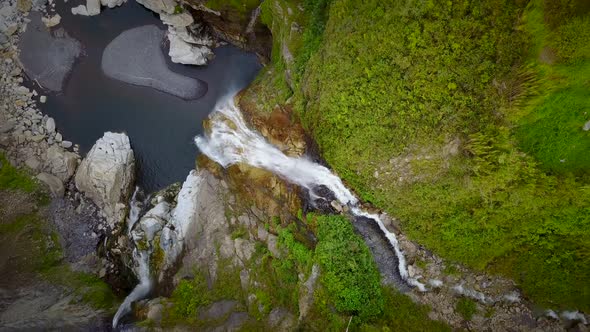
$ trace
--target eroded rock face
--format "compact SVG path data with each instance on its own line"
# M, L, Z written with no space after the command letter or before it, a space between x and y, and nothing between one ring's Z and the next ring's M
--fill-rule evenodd
M53 91L61 91L65 80L72 68L75 61L82 53L82 45L77 40L72 38L62 29L58 29L54 31L50 32L41 19L41 14L38 12L32 12L29 16L30 22L25 32L21 35L21 39L19 45L20 51L20 59L28 76L43 87Z
M132 84L150 87L186 99L197 99L206 93L207 89L206 83L175 73L168 68L160 46L166 32L153 25L148 25L125 31L113 40L105 49L103 53L101 66L104 73L111 78Z
M76 187L102 209L105 216L111 226L124 220L126 204L130 196L133 182L135 161L128 137L124 134L107 132L95 144L80 165L75 177Z
M202 45L191 44L182 39L180 36L172 32L168 32L168 37L170 44L169 52L172 62L176 63L196 65L206 65L209 60L213 58L213 53L209 47Z

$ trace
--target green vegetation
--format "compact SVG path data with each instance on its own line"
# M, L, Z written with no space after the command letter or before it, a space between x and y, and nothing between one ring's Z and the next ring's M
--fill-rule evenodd
M260 4L260 0L228 0L230 1L224 0L209 0L205 2L205 6L211 9L216 10L229 10L227 9L235 10L242 14L248 14Z
M461 298L457 301L456 308L456 312L457 312L462 316L464 320L469 321L477 311L476 304L473 300L466 298Z
M414 2L333 0L305 2L304 32L297 40L282 38L284 29L273 21L268 9L263 20L273 30L275 62L286 63L280 54L280 43L293 43L292 51L295 58L294 103L297 116L319 145L323 156L338 173L363 199L398 216L405 231L414 239L446 258L479 269L487 269L515 279L531 299L541 305L590 311L590 234L586 231L590 225L590 132L581 130L590 113L589 7L579 0L547 1L436 1ZM450 141L460 142L456 153L448 153ZM407 160L407 168L399 167L397 160ZM290 1L280 1L283 7L292 5Z
M76 295L75 299L91 305L94 309L109 310L116 310L118 300L108 285L95 276L85 273L72 271L68 265L62 261L63 255L57 235L38 211L39 205L46 205L48 201L48 196L26 172L12 167L0 153L0 191L17 191L29 194L22 203L26 204L30 203L33 209L25 214L15 215L12 220L0 220L0 241L8 243L14 243L13 252L15 260L10 262L6 267L21 272L34 274L54 284L62 286L71 291ZM2 206L6 203L0 200L0 210L8 210L14 207Z
M316 259L322 269L321 281L337 311L343 314L358 316L363 322L380 316L383 312L384 306L380 282L380 275L377 269L372 256L361 238L355 233L349 220L340 216L317 216L318 230L318 244L316 248Z
M0 153L0 190L21 190L28 193L35 191L37 188L36 182L25 171L16 169L17 168L12 167L4 155Z
M427 316L430 309L413 303L410 298L380 284L380 275L366 245L354 231L350 221L341 216L309 215L303 217L309 228L303 227L301 222L290 222L283 228L279 219L271 221L278 234L279 257L271 253L264 242L257 242L254 255L247 264L250 286L248 292L241 291L240 268L233 268L229 260L219 260L216 281L196 270L194 279L182 280L174 291L170 301L172 305L164 314L164 325L187 324L197 327L212 323L199 320L199 312L216 301L229 299L238 301L238 310L246 311L257 320L244 326L244 330L260 330L268 328L265 324L269 313L275 308L285 308L296 316L299 311L300 291L305 288L304 282L310 277L313 265L318 264L321 272L313 294L314 300L307 317L298 328L302 330L345 330L348 326L351 331L385 331L393 327L401 331L449 331L448 327L442 323L430 320ZM305 243L303 231L314 230L318 239L315 247Z

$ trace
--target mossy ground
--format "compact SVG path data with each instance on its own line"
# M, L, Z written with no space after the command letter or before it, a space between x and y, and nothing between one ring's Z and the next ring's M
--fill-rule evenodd
M334 0L324 3L325 12L307 11L316 26L298 53L301 75L296 77L293 101L301 121L319 145L322 155L337 172L363 199L401 218L404 231L411 237L443 257L475 268L499 273L515 279L532 300L547 307L590 310L590 234L586 231L590 225L590 133L581 129L590 118L588 31L588 10L583 1L535 1L527 2L506 0L408 3L403 2ZM462 142L457 154L434 158L454 138ZM396 158L407 159L411 172L404 174L395 165Z
M117 299L108 285L98 278L89 274L72 271L68 265L62 261L63 255L57 235L44 217L44 205L48 204L48 195L32 177L25 171L14 168L0 154L0 213L0 238L2 243L11 248L6 248L6 254L17 259L9 259L9 263L4 267L10 270L11 275L22 276L18 283L18 287L27 287L26 282L33 282L36 277L56 285L62 286L75 294L77 299L92 306L96 309L111 311L116 310ZM19 198L17 202L7 199L10 196ZM21 207L26 207L26 211L22 211Z
M215 322L199 319L199 313L216 301L233 300L239 302L234 311L247 312L254 319L243 326L243 330L255 330L268 329L267 318L272 309L279 308L286 309L297 317L299 313L299 299L303 284L310 275L314 263L319 265L321 273L313 295L315 300L306 319L298 325L301 330L321 331L330 330L373 331L391 328L402 331L449 331L445 324L428 319L428 308L414 303L406 296L380 284L380 276L372 257L363 242L354 231L349 220L341 216L309 215L299 222L288 222L284 228L279 220L269 221L267 228L278 233L278 246L282 251L281 257L274 256L263 242L257 242L255 253L250 261L246 263L249 273L250 286L247 292L242 290L239 267L232 267L229 261L218 261L218 273L214 282L202 271L195 271L195 278L181 281L170 299L171 305L165 314L164 325L169 326L180 324L196 327L212 326L223 322L223 318ZM295 226L304 222L317 234L317 244L299 240L307 237L302 232L309 228Z

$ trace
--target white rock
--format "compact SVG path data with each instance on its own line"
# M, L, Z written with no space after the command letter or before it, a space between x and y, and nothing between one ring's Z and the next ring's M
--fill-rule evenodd
M55 122L53 118L48 118L46 123L45 126L46 131L47 129L48 134L51 134L55 132L56 127Z
M86 6L84 5L78 5L78 6L71 8L71 12L73 15L77 15L88 16L88 12Z
M126 2L126 0L101 0L101 4L104 6L111 8L113 8L117 6L119 6Z
M160 18L162 22L170 26L179 27L186 27L192 24L193 24L194 21L193 16L186 11L178 14L166 14L164 13L160 14Z
M62 139L62 135L60 133L56 133L55 138L55 140L57 143L61 143L63 138Z
M72 147L72 142L70 141L65 140L61 142L61 146L64 148L68 149L68 148Z
M86 7L88 15L89 16L94 16L100 14L101 9L101 5L100 0L87 0Z
M53 27L57 25L61 22L61 16L58 14L55 15L49 18L43 17L42 20L44 24L48 27Z
M209 59L213 57L211 49L206 46L194 46L186 42L177 35L168 33L168 38L170 42L169 56L171 57L172 62L176 63L198 65L206 65Z
M47 101L47 97L45 96L41 96L40 98L40 102L43 103L45 103Z
M131 195L134 173L135 160L127 134L106 132L95 144L80 165L75 177L76 187L87 195L98 206L102 209L111 227L124 220L127 201Z
M583 127L583 130L586 131L590 131L590 120L588 122L587 121Z

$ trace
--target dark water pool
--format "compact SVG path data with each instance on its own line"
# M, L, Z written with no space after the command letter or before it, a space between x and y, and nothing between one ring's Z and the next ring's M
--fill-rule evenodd
M198 78L208 84L208 92L201 98L190 102L150 88L134 86L108 78L101 71L101 56L106 45L124 30L152 23L164 29L157 16L132 0L122 6L112 9L104 9L99 16L89 17L71 15L70 8L78 5L78 1L58 2L57 12L63 17L60 26L83 44L86 55L77 62L61 93L48 95L48 103L40 105L43 112L55 118L59 130L67 140L80 144L82 153L86 153L105 131L123 131L129 135L137 162L137 182L144 190L151 192L183 179L194 166L198 150L193 142L193 137L203 132L202 122L212 110L218 100L232 91L246 87L254 78L261 67L255 54L246 52L232 46L224 46L214 50L215 58L208 66L198 67L167 63L172 70L186 76Z

